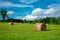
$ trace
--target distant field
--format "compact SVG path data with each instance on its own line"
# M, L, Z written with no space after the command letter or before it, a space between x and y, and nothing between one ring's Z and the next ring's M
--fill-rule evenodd
M42 31L44 32L40 31L41 32L35 31L33 30L34 26L34 24L24 23L15 23L15 25L12 25L12 26L7 23L2 23L1 21L0 26L0 40L60 40L60 25L55 25L51 24L47 25L47 31Z

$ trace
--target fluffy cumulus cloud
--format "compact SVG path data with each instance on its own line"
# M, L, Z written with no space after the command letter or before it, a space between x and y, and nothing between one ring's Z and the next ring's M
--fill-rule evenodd
M28 7L33 8L35 6L31 5L27 5L21 4L16 4L9 2L0 2L0 7Z
M25 16L27 17L22 18L28 20L33 20L37 19L37 16L27 15Z
M32 11L32 15L38 16L46 14L52 14L60 10L57 9L55 8L44 9L38 8Z
M8 10L7 15L11 15L15 13L16 12L10 11L9 12Z
M50 8L44 11L46 12L43 13L48 14L52 14L58 11L58 9L54 8Z
M39 1L37 0L21 0L19 1L25 4L29 4Z
M50 5L49 4L48 9L44 9L40 8L34 9L31 14L32 15L27 15L24 17L25 19L34 20L39 18L43 18L44 16L44 18L48 17L52 17L59 16L60 10L60 6L59 8L60 5L58 4L56 4L52 5L54 4Z
M48 8L53 8L57 11L55 11L55 16L60 16L60 3L56 3L58 4L53 4L48 6Z
M38 9L33 10L31 14L31 15L38 16L39 16L44 13L44 10L40 8L36 8Z
M58 4L53 4L48 6L48 8L54 8L60 10L60 2L59 4L57 3Z

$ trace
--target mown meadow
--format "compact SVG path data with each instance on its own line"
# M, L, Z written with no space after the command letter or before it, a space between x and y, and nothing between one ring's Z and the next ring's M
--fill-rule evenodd
M3 22L5 23L1 22L0 23L0 40L60 40L60 25L52 24L48 24L47 26L47 30L45 31L37 31L33 30L34 28L34 24L24 23L14 23L14 25L8 25L10 24Z

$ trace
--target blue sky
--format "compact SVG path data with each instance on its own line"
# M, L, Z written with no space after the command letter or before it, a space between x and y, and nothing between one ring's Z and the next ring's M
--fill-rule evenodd
M21 19L33 20L39 18L48 17L46 16L51 17L56 17L60 16L60 0L0 0L0 10L3 8L7 10L7 14L8 14L10 18ZM1 15L0 18L1 20Z

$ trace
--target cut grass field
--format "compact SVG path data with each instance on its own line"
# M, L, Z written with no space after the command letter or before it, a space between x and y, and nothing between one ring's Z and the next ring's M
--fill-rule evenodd
M10 25L7 23L2 23L1 21L0 26L0 40L60 40L60 25L55 25L51 24L47 25L47 30L45 31L39 31L41 32L35 31L33 30L34 26L34 24L24 23L15 23L14 25Z

